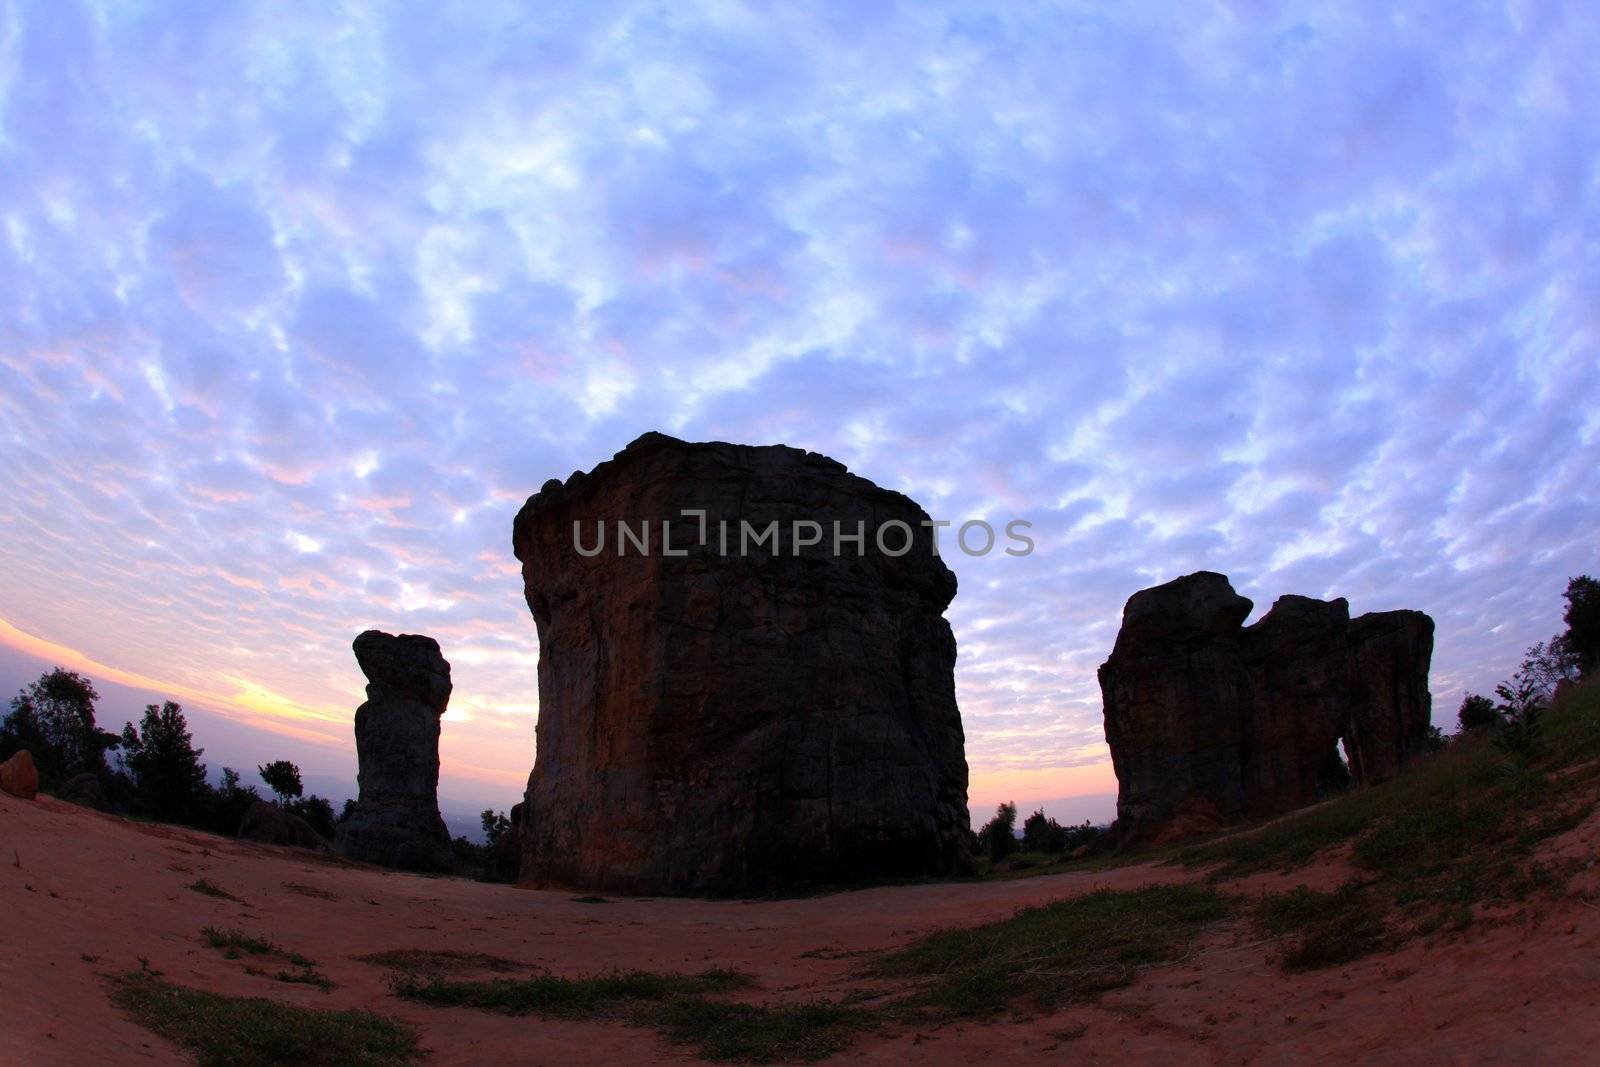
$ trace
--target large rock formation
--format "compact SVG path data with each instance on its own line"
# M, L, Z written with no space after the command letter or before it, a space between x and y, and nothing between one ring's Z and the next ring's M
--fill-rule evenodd
M1121 840L1162 840L1236 819L1280 813L1319 800L1339 772L1337 747L1342 740L1356 784L1379 782L1400 772L1423 752L1430 720L1428 673L1432 648L1433 620L1418 611L1396 611L1349 618L1347 602L1284 595L1255 625L1241 626L1253 606L1220 573L1200 572L1135 594L1127 603L1113 653L1099 671L1105 714L1105 732L1119 782L1118 833Z
M953 686L954 638L942 614L956 591L955 577L934 552L926 514L911 500L851 474L835 460L787 447L697 444L649 433L591 472L546 483L515 519L513 540L540 643L537 754L521 818L522 882L648 892L742 891L795 882L958 872L970 864L963 734Z
M392 635L375 630L362 633L352 644L358 663L368 680L366 701L356 711L355 728L359 770L359 795L352 813L336 827L336 850L348 857L389 867L422 871L449 871L455 867L449 836L437 806L439 724L452 690L449 665L433 638L415 635Z

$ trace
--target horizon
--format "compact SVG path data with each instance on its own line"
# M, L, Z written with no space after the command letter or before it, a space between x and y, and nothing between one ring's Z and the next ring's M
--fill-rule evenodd
M999 802L1085 811L1115 795L1095 678L1133 592L1203 568L1227 574L1259 619L1282 594L1348 599L1352 614L1412 607L1434 617L1433 723L1449 728L1461 697L1511 675L1526 648L1557 633L1567 578L1599 570L1600 387L1594 305L1600 134L1586 118L1600 25L1573 15L1445 9L1428 18L1342 4L1284 14L1132 6L1108 12L820 7L800 14L722 6L537 13L282 14L250 5L163 15L65 1L0 15L0 386L0 684L9 695L53 665L80 671L102 688L101 726L113 729L159 698L181 702L212 773L288 757L336 804L355 793L353 718L365 685L349 643L366 628L436 637L456 683L441 739L440 803L450 815L515 803L533 766L538 647L509 540L515 510L547 480L592 468L644 432L816 450L943 518L1032 521L1032 555L945 556L961 585L950 611L975 823Z

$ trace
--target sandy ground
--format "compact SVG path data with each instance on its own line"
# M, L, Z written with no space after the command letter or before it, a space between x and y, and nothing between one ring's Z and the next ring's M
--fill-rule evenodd
M617 967L669 970L740 968L760 981L757 1001L839 996L854 987L852 954L897 946L932 928L1001 919L1020 907L1103 887L1127 888L1194 877L1191 871L1149 865L985 883L890 887L805 899L758 902L640 899L585 905L572 895L384 872L305 859L304 854L173 828L131 823L41 797L32 803L0 794L0 1065L183 1063L182 1052L122 1017L109 1003L104 976L147 964L180 984L322 1007L366 1007L415 1022L435 1064L696 1063L652 1032L613 1022L558 1022L415 1005L388 995L384 971L351 957L392 948L450 949L511 957L562 975L583 976ZM835 1061L870 1064L989 1062L1050 1063L1600 1063L1600 880L1591 868L1562 899L1476 923L1471 930L1345 967L1286 976L1248 924L1231 922L1206 937L1183 963L1150 971L1134 986L1046 1017L867 1034ZM337 986L330 994L250 975L199 939L202 926L238 927L314 958ZM1233 885L1244 892L1304 884L1331 888L1347 874L1335 864ZM1593 819L1549 845L1568 856L1593 857L1600 842L1600 820ZM241 898L239 902L204 897L186 886L202 877Z

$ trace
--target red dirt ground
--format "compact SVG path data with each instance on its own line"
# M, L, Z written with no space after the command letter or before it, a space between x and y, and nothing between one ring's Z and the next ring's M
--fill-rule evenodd
M307 859L305 854L169 827L132 823L41 797L32 803L0 794L0 1065L182 1063L181 1051L123 1017L109 1002L104 976L148 965L179 984L318 1007L364 1007L412 1021L420 1030L432 1064L692 1063L693 1050L668 1045L655 1032L614 1022L564 1022L422 1006L389 995L385 971L351 957L389 949L450 949L512 957L560 975L585 976L616 967L690 971L715 966L745 970L760 982L757 1001L837 997L856 987L853 954L895 947L932 928L1002 919L1017 908L1103 887L1125 888L1197 877L1181 868L1146 865L1003 881L880 888L807 899L750 902L658 899L579 904L573 895L385 872ZM1563 898L1474 924L1470 930L1327 971L1285 975L1247 922L1231 922L1204 938L1181 964L1150 970L1133 986L1049 1016L866 1034L832 1062L872 1064L1002 1062L1343 1064L1600 1063L1600 876L1591 860ZM202 926L239 927L315 959L337 986L330 994L249 975L198 937ZM1229 885L1234 891L1337 885L1348 872L1328 865ZM1549 843L1549 851L1582 858L1598 855L1600 817ZM240 902L205 897L186 887L201 877L241 898Z

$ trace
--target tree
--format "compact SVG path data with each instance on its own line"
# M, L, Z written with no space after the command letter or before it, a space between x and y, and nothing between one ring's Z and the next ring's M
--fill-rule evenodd
M1541 695L1547 699L1552 696L1557 686L1564 681L1576 681L1580 674L1577 656L1572 651L1566 634L1553 636L1548 643L1540 642L1528 648L1517 675L1519 679L1530 680Z
M978 832L978 846L988 853L991 859L997 861L1006 857L1016 850L1018 843L1014 832L1017 810L1015 803L1007 802L997 806L996 815Z
M1064 852L1067 836L1066 830L1053 818L1047 817L1040 808L1024 820L1021 847L1024 852Z
M1586 574L1570 579L1565 595L1567 603L1563 618L1569 627L1563 637L1567 649L1574 659L1581 674L1586 677L1600 668L1600 583Z
M1495 707L1501 724L1494 741L1495 745L1515 757L1525 760L1532 757L1537 750L1540 733L1540 717L1544 702L1534 681L1526 677L1518 677L1514 687L1509 683L1501 683L1496 690L1501 702Z
M95 717L95 704L99 695L88 678L58 667L31 683L11 701L10 712L0 724L0 759L26 747L33 757L45 788L54 788L77 773L90 772L104 778L110 773L105 754L120 744L118 736L98 728Z
M493 848L505 834L511 830L511 823L508 817L503 813L498 813L490 809L486 809L481 812L481 823L488 848Z
M280 804L286 808L290 806L290 801L301 796L303 792L300 771L296 765L286 760L278 760L258 767L258 773L267 786L275 793Z
M1462 735L1498 727L1501 721L1493 702L1486 697L1476 694L1466 694L1459 708L1457 724L1458 733Z
M236 835L245 815L253 804L261 802L263 798L255 787L243 785L240 773L232 768L223 767L220 786L210 797L209 814L205 821L205 828L221 834L232 836Z
M331 802L325 798L314 794L288 804L289 810L303 819L321 836L331 840L335 832L335 817Z
M122 736L122 763L133 781L138 801L154 817L168 822L197 818L196 801L209 792L205 765L199 761L204 749L195 749L180 705L168 700L162 706L148 705L139 728L126 723Z

